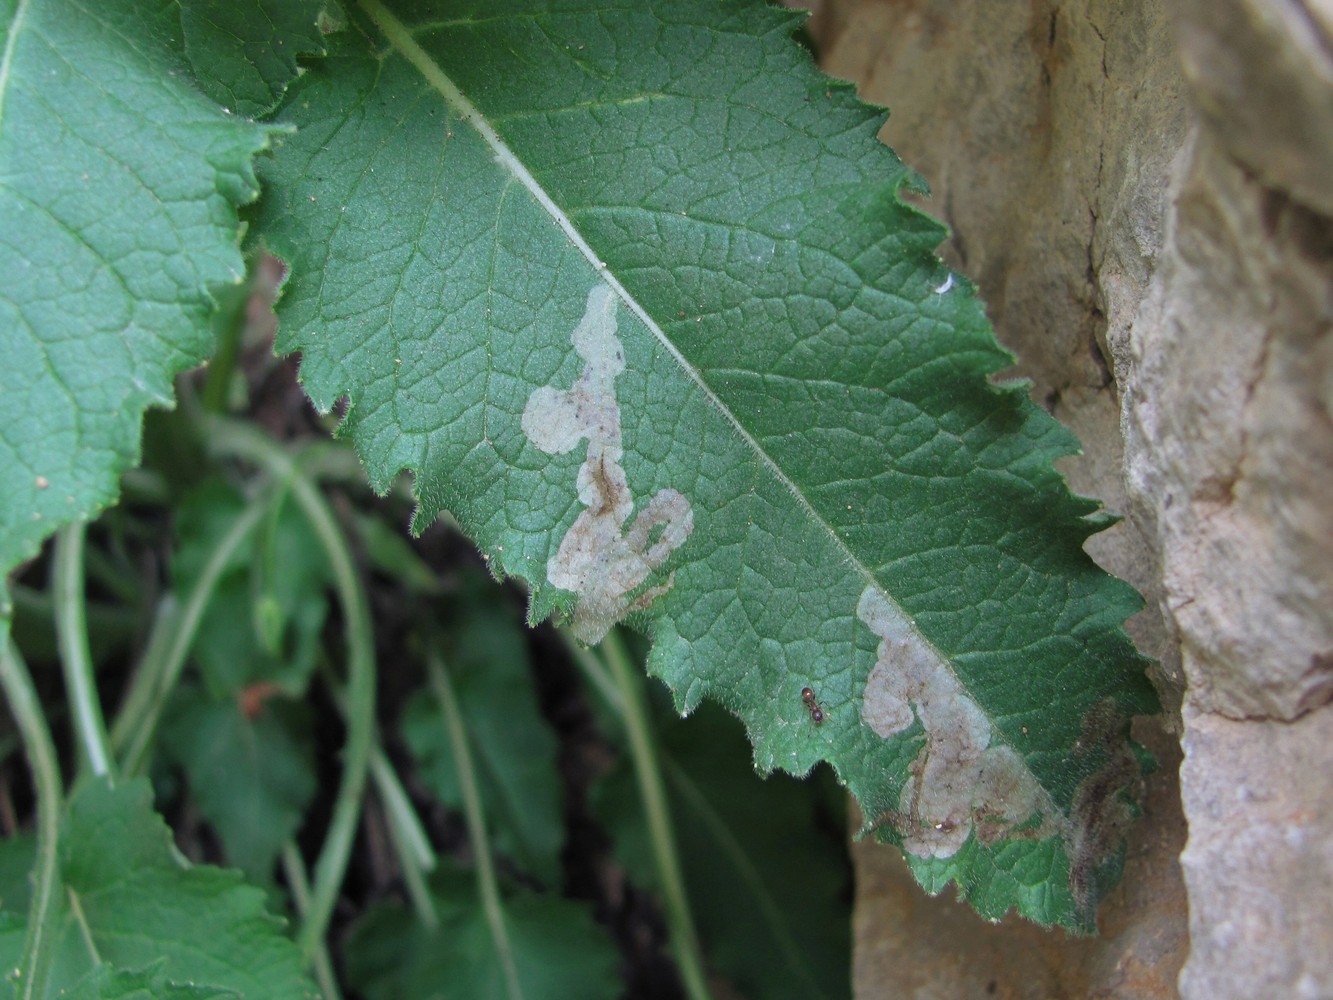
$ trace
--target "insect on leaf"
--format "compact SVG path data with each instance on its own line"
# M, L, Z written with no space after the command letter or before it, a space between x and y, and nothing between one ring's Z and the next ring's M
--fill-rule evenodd
M875 136L883 116L819 73L791 36L800 18L753 1L400 3L360 0L329 55L295 83L283 115L298 127L268 164L257 230L292 266L281 309L281 350L302 352L302 382L318 408L348 401L343 426L381 489L404 467L415 475L418 529L448 509L499 573L531 584L533 619L557 612L590 644L625 619L654 638L648 669L668 684L682 713L713 697L745 722L758 768L802 774L826 760L855 794L879 837L900 845L931 892L952 881L988 917L1015 907L1031 918L1089 929L1097 900L1116 878L1137 770L1126 739L1129 717L1156 707L1140 658L1121 629L1138 596L1096 568L1082 551L1097 505L1071 495L1050 464L1077 443L1017 386L994 386L988 377L1008 364L967 281L946 271L934 253L944 229L898 197L916 178Z

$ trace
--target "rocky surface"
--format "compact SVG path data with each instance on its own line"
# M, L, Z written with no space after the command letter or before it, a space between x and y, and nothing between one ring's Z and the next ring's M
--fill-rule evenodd
M1133 834L1124 885L1103 905L1099 939L1078 942L1010 920L989 926L947 897L927 899L888 851L859 844L855 982L858 996L1333 997L1333 900L1314 887L1333 882L1333 781L1327 776L1333 713L1333 203L1333 6L1289 0L881 0L826 2L812 25L828 71L857 81L868 98L894 108L884 137L933 187L926 207L953 228L943 255L977 282L1002 341L1014 349L1038 399L1079 433L1086 452L1065 466L1072 485L1130 517L1089 544L1094 558L1144 591L1149 607L1129 625L1141 647L1162 659L1155 678L1170 712L1139 729L1165 766L1150 780L1146 813Z

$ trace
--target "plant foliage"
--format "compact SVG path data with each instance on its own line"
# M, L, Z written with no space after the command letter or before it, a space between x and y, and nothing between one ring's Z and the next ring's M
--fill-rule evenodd
M48 996L119 996L106 990L113 984L124 987L139 978L179 990L187 983L208 987L202 994L164 992L168 996L299 996L314 987L302 973L300 955L282 932L281 922L264 912L263 892L242 882L240 873L203 866L183 869L172 852L171 833L151 809L151 790L144 780L116 790L101 780L81 787L73 796L62 824L60 864L64 894L54 928ZM21 938L5 937L5 969L19 969ZM24 899L24 893L10 891L5 899ZM25 915L6 909L11 920Z
M558 609L589 643L626 616L654 637L649 669L668 683L683 713L711 695L746 721L759 768L801 772L829 760L885 838L902 844L928 887L955 880L987 916L1015 907L1035 918L1085 927L1116 869L1127 804L1117 798L1138 772L1123 743L1129 718L1153 707L1140 659L1119 627L1137 598L1090 563L1080 544L1101 522L1092 503L1071 496L1050 461L1075 449L1073 438L1015 387L987 383L1007 362L966 282L947 273L932 252L944 231L897 198L911 174L873 136L881 116L820 75L792 39L793 16L749 4L573 5L388 8L369 0L293 90L287 108L296 130L266 163L256 229L292 266L281 307L281 349L301 350L303 384L318 408L349 400L340 432L352 438L379 489L404 467L415 474L418 529L448 509L501 573L530 584L534 620ZM815 696L823 721L813 724L803 689Z
M50 740L11 632L10 587L0 589L0 673L33 768L37 798L36 888L26 920L7 902L0 944L35 984L58 947L89 952L49 977L46 995L299 995L301 960L331 990L324 934L349 859L367 780L374 781L412 909L376 907L353 935L348 967L368 996L421 992L446 966L394 958L403 941L486 940L485 961L456 974L467 993L614 995L611 950L583 906L550 894L562 877L555 748L518 631L474 588L441 581L360 499L333 509L313 481L345 479L340 446L286 448L202 412L243 409L245 262L275 252L286 263L277 349L299 353L303 390L352 445L377 493L411 473L416 533L448 514L497 576L523 582L530 625L552 616L588 645L627 622L652 640L646 663L684 715L711 698L743 722L756 769L803 776L824 761L858 800L870 834L899 846L929 892L954 884L976 909L1087 930L1120 868L1141 765L1127 727L1156 702L1122 624L1138 597L1089 561L1081 543L1108 521L1051 468L1076 442L1017 386L991 380L1012 360L996 342L970 284L935 257L944 229L899 197L923 183L874 137L883 115L819 72L792 36L800 17L753 1L357 0L343 8L293 0L65 3L14 0L0 7L0 468L0 560L8 573L63 524L49 581L30 571L18 596L55 623L83 776L63 818ZM643 812L614 780L602 800L628 870L659 890L687 992L706 992L684 891L739 877L767 906L764 935L791 936L783 893L763 875L772 846L737 838L761 816L704 757L724 734L658 754L646 710L611 639L603 660L574 653L608 697L607 730L633 767ZM390 734L428 797L464 817L473 872L442 870L375 730L375 632L397 613L426 617L445 591L464 625L418 621L400 647L424 669L403 674ZM116 927L161 892L163 942L233 934L173 915L199 887L273 959L242 983L118 945ZM232 877L172 859L142 782L116 783L153 767L165 802L178 779L227 860L266 885L280 857L302 922L293 948ZM172 379L213 354L213 368L137 482L176 518L176 543L136 511L109 522L85 557L82 525L116 500L121 476L138 464L144 408L173 405ZM347 748L308 896L296 838L322 785L309 699L345 720ZM698 925L720 968L774 996L731 917ZM110 732L101 724L95 658L138 657ZM676 864L668 810L677 812L691 858L719 843L736 865ZM165 595L132 554L141 550L170 561ZM83 817L92 810L113 840L96 863ZM82 575L119 600L85 617ZM805 830L814 814L782 792L771 807ZM400 597L395 610L366 596L367 572ZM329 634L341 624L347 653L331 655Z

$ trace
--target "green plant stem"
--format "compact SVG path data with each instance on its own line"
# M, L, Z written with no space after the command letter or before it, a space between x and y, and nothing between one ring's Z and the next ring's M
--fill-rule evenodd
M668 802L651 730L641 677L616 633L612 631L599 646L624 704L624 717L634 769L647 822L673 949L687 995L693 1000L706 1000L710 997L671 826Z
M597 655L590 649L579 644L566 629L557 629L557 633L564 642L568 652L604 701L623 725L628 711L623 693L618 687Z
M304 954L311 955L323 939L347 868L364 797L375 719L376 675L375 652L368 600L345 538L323 496L306 477L294 472L292 483L293 494L320 538L334 575L344 618L344 631L347 647L348 693L348 733L342 775L328 832L314 868L314 883L310 907L297 939Z
M54 552L55 565L54 584L57 638L63 672L74 719L82 763L97 777L112 776L112 759L106 727L97 693L89 646L85 608L83 560L86 525L83 521L61 527L57 533Z
M426 885L425 874L436 868L437 860L417 816L390 763L379 748L375 746L371 759L371 775L387 817L389 830L407 892L419 920L428 929L435 929L439 923L439 917Z
M141 616L141 612L118 603L85 603L85 613L89 626L90 633L121 640L131 638L135 636ZM43 625L49 623L54 633L56 617L56 602L51 592L17 584L10 584L10 590L17 616L43 619Z
M259 534L249 568L250 604L252 619L252 630L264 650L271 655L280 656L280 640L276 643L263 616L272 608L270 602L276 599L272 591L276 560L278 556L277 541L289 484L287 480L283 480L267 509L263 524L259 527Z
M80 577L96 585L107 592L120 603L129 606L135 606L142 598L141 586L133 573L127 573L124 562L114 556L122 554L109 552L97 547L82 552L83 564Z
M512 948L507 935L489 841L486 834L484 814L476 782L474 767L458 704L446 671L436 651L427 652L427 671L432 688L440 703L460 785L471 846L477 869L478 885L484 910L511 1000L522 1000L522 992Z
M247 262L246 279L240 286L224 290L219 297L219 303L213 324L215 335L215 351L208 363L206 378L199 404L209 413L221 414L226 412L230 388L247 323L247 304L255 285L255 261L252 257Z
M111 732L111 745L120 756L123 775L137 775L146 764L148 750L163 710L184 666L204 612L224 571L261 519L267 507L267 501L257 499L250 502L213 549L185 603L178 612L168 598L160 608L147 647Z
M419 819L392 765L380 747L375 745L371 753L371 774L392 826L401 832L403 844L419 869L429 872L437 866L437 858Z
M376 736L372 744L370 760L370 776L385 812L390 835L407 891L419 920L428 928L438 927L439 917L426 885L425 875L436 868L438 859L420 820L390 761L383 751ZM326 671L321 671L335 705L346 721L347 709L346 697L341 685Z
M9 637L7 623L0 623L0 678L12 715L20 730L34 783L37 813L36 860L33 876L33 891L23 952L18 971L16 997L21 1000L45 997L49 944L56 934L58 912L55 902L60 890L57 849L63 789L56 752L28 671L16 647Z
M815 981L805 960L808 952L793 935L773 897L753 863L744 843L740 841L687 773L668 758L663 769L666 777L677 794L707 828L714 842L748 890L754 909L778 944L776 962L781 961L790 971L793 981L799 982L801 995L815 997L824 995L819 983Z
M667 909L673 944L683 979L691 996L708 996L704 973L669 819L670 813L662 780L662 769L657 757L643 696L642 683L622 644L613 631L600 647L610 671L595 652L578 644L563 630L559 630L569 652L584 674L626 730L641 798L649 824L650 838Z
M284 874L297 913L303 917L308 909L310 896L309 882L302 857L294 841L288 841L282 846L281 859ZM326 943L321 940L311 963L324 1000L342 1000Z
M324 936L348 864L365 789L374 730L376 672L373 637L368 602L347 541L323 496L288 453L264 435L246 425L214 418L205 421L205 437L213 453L243 458L261 465L276 479L290 484L291 493L314 529L332 569L343 613L348 656L347 717L348 736L343 771L328 832L314 868L314 881L308 910L296 940L307 960L311 959Z
M164 699L168 688L164 680L172 647L179 644L183 627L180 603L174 594L166 592L158 602L144 649L133 672L111 727L111 748L120 760L121 773L129 777L137 776L141 761L126 749L127 742L145 727L151 729L150 717L161 710L154 702Z

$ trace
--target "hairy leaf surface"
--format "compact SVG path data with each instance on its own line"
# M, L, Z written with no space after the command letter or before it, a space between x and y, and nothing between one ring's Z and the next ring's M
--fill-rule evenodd
M1016 907L1032 918L1084 928L1117 870L1137 767L1125 741L1129 716L1155 708L1140 660L1120 628L1138 598L1089 562L1080 545L1101 524L1092 502L1071 496L1050 462L1077 444L1017 387L987 381L1007 363L966 280L947 272L933 252L944 230L898 198L915 177L874 137L882 115L818 73L791 36L796 18L752 2L517 2L361 3L329 54L295 84L284 113L298 128L267 166L258 230L292 265L282 309L282 350L301 350L303 384L320 409L348 400L344 425L379 488L405 467L416 475L419 529L447 508L476 541L495 570L530 582L534 619L558 610L588 643L625 618L654 637L649 669L667 683L683 713L712 696L745 721L759 767L801 774L826 759L855 794L880 837L900 844L928 889L954 881L986 916Z

